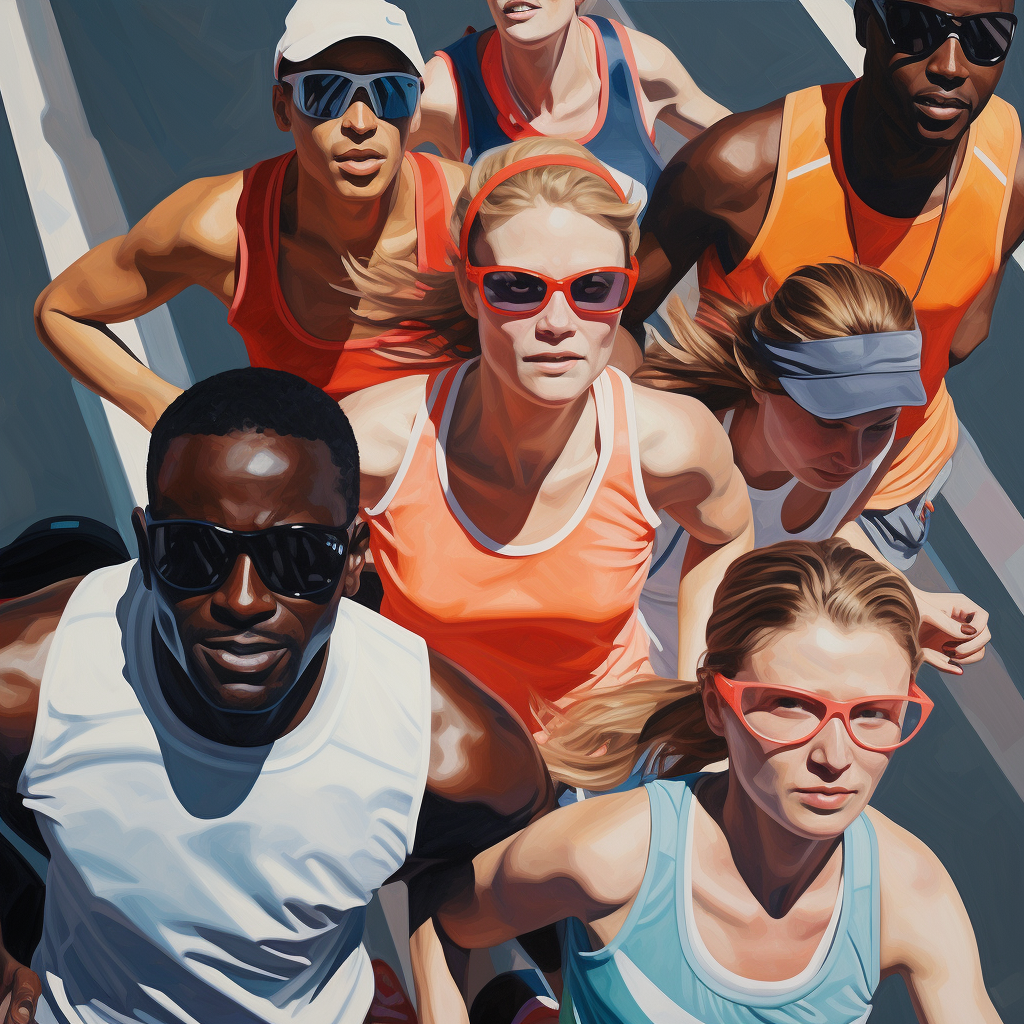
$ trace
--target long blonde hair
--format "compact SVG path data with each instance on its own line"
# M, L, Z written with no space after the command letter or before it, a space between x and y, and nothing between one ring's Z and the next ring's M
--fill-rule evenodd
M793 342L912 329L916 323L911 300L900 284L882 270L839 260L803 267L786 278L769 302L750 310L724 297L711 294L703 296L694 321L676 296L669 303L667 319L673 337L651 348L632 380L654 388L683 392L697 397L714 410L726 408L746 398L753 389L776 394L784 393L777 379L759 356L749 328L776 341Z
M732 563L718 589L706 633L707 648L694 682L647 677L614 692L596 694L559 713L557 724L542 750L553 778L578 788L607 789L625 780L640 758L647 757L647 767L667 775L685 775L727 755L724 740L710 731L704 716L701 689L717 671L728 677L737 674L752 655L767 646L777 634L821 615L843 630L873 630L888 633L906 653L913 672L917 670L923 657L918 637L920 618L910 587L899 574L838 538L816 542L787 541L745 554Z
M374 313L353 318L382 330L411 323L425 327L446 341L442 350L469 357L480 353L475 323L463 306L454 274L417 271L415 253L400 260L379 255L372 268L346 260L346 270ZM479 236L540 200L556 207L569 209L597 220L621 234L628 259L635 252L639 241L637 218L639 203L623 203L605 179L578 167L553 164L523 170L496 187L484 200L470 234L470 259ZM458 259L458 241L470 202L491 176L519 160L542 155L577 155L600 167L601 163L577 142L555 138L531 137L485 153L474 167L467 184L454 205L450 228L449 250L453 262Z

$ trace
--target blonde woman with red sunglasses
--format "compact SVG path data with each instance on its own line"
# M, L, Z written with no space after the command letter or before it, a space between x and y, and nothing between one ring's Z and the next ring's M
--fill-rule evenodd
M636 387L610 363L621 313L636 281L637 206L628 202L614 176L581 146L564 140L528 139L486 155L477 164L452 218L459 248L454 277L466 310L478 325L464 365L426 377L404 378L368 389L342 402L359 440L364 517L370 525L372 554L384 588L382 613L418 633L434 648L485 682L544 738L544 712L599 689L621 687L649 668L647 639L636 606L650 562L658 508L681 523L696 540L681 576L679 603L689 611L679 645L696 660L713 594L729 562L752 546L750 506L725 433L713 415L696 400ZM432 306L448 307L445 297L433 294Z
M445 905L438 918L453 940L467 947L485 946L566 918L562 1019L587 1024L686 1022L864 1024L880 977L902 975L922 1024L996 1024L1000 1019L986 991L973 929L958 892L939 860L922 843L867 805L895 750L916 736L933 705L913 680L922 659L916 603L905 580L866 554L835 538L824 542L786 542L748 554L733 564L716 595L697 690L664 709L650 725L647 740L675 759L676 771L705 763L709 753L729 754L727 772L662 779L634 791L596 797L551 813L474 860L475 885Z

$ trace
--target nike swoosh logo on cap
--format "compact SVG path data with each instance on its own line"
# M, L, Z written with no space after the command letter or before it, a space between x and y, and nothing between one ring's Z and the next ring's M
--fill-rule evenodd
M385 17L386 22L390 25L397 26L401 26L401 22L392 21L389 17Z

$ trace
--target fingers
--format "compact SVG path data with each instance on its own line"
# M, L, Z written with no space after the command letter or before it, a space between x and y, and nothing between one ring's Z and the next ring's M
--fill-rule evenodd
M963 675L963 670L958 663L954 662L947 656L938 651L926 647L923 652L924 658L924 662L943 672L956 675Z
M961 663L968 663L967 659L979 660L986 646L992 639L990 631L986 628L974 636L961 642L951 641L943 645L943 651Z
M15 974L11 989L11 998L4 1024L30 1024L34 1016L36 1007L41 993L41 984L37 975L27 967L20 967Z

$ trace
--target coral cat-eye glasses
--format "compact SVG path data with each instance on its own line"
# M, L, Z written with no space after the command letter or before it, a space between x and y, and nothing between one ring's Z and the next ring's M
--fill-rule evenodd
M840 719L852 740L859 746L872 752L889 752L906 744L917 734L935 705L912 679L907 696L881 695L862 697L849 701L834 701L812 692L786 686L770 686L757 682L735 681L715 672L714 687L744 725L754 736L772 743L796 746L811 740L834 718Z

